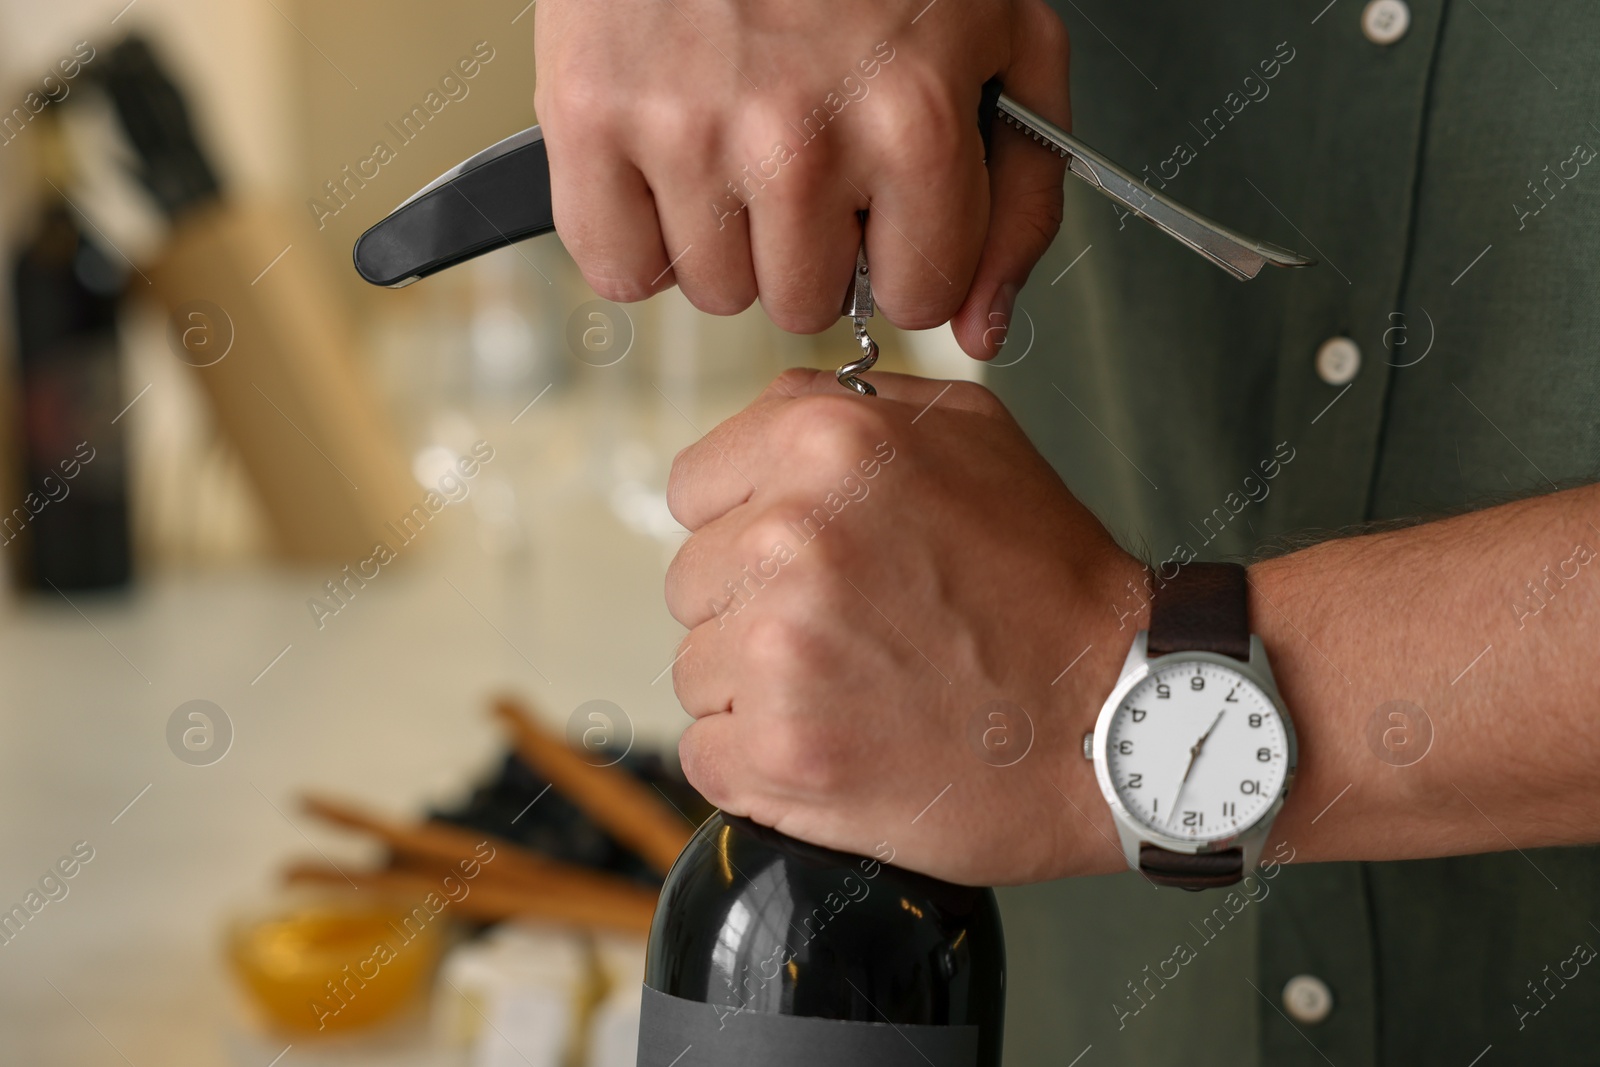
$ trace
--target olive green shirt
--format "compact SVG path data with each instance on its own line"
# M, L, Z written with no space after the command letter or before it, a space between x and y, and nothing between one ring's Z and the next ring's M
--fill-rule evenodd
M1240 230L1317 257L1319 266L1241 283L1071 180L1062 232L1021 295L1009 343L990 379L1073 489L1129 547L1151 560L1248 557L1286 536L1380 519L1438 515L1600 479L1600 293L1600 4L1575 0L1409 0L1410 28L1388 45L1368 39L1361 0L1245 0L1224 5L1164 0L1057 0L1073 41L1074 129L1089 143L1186 203ZM1588 946L1600 946L1600 849L1544 849L1405 863L1286 865L1234 909L1219 894L1154 890L1131 873L1002 891L1010 958L1008 1064L1449 1064L1600 1062L1600 968ZM1334 1008L1321 1023L1290 1023L1281 994L1294 975L1315 975L1333 991ZM1371 604L1375 622L1448 626L1406 605ZM1319 374L1318 348L1338 336L1355 342L1360 366L1326 355Z

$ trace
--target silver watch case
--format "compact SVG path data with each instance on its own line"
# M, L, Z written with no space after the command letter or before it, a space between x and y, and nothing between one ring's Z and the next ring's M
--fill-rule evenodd
M1140 844L1149 843L1173 852L1196 854L1217 852L1239 847L1243 855L1243 873L1254 871L1271 828L1289 793L1297 770L1298 748L1293 721L1279 691L1260 637L1251 634L1249 661L1242 663L1231 656L1200 651L1180 651L1152 658L1147 651L1148 632L1140 630L1133 641L1117 683L1101 709L1085 756L1091 756L1100 790L1111 809L1127 863L1131 869L1140 869ZM1257 685L1266 695L1281 717L1287 738L1287 766L1285 779L1277 797L1255 822L1229 837L1201 842L1171 836L1147 826L1133 817L1114 790L1106 752L1108 733L1113 716L1127 694L1147 678L1151 672L1177 663L1208 662L1235 670Z

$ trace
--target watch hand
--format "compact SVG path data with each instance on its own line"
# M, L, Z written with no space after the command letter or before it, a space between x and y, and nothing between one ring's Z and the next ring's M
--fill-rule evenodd
M1181 798L1182 792L1191 774L1196 760L1206 741L1213 732L1227 710L1223 708L1206 732L1201 736L1190 750L1190 757L1177 792L1174 797L1167 821L1169 827L1178 807L1178 802Z
M1191 752L1191 758L1189 769L1192 769L1194 760L1198 755L1206 741L1213 732L1225 713L1226 709L1222 709L1212 724L1196 743ZM1187 769L1185 779L1187 779L1188 773Z

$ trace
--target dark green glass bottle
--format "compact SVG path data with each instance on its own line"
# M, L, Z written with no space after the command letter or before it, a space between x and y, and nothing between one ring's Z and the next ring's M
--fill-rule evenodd
M743 819L716 814L703 825L676 861L663 888L650 935L638 1058L640 1067L761 1065L765 1067L999 1067L1004 1009L1004 945L998 907L992 890L954 885L894 867L889 843L871 858L813 847Z

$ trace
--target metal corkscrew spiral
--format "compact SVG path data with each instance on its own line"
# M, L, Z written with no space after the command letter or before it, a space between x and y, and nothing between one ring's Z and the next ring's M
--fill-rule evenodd
M860 248L850 290L846 297L843 314L853 320L854 336L861 349L860 357L841 366L836 370L836 378L840 384L864 396L876 395L876 389L858 375L872 368L878 359L879 347L867 331L867 321L875 312L864 243Z

